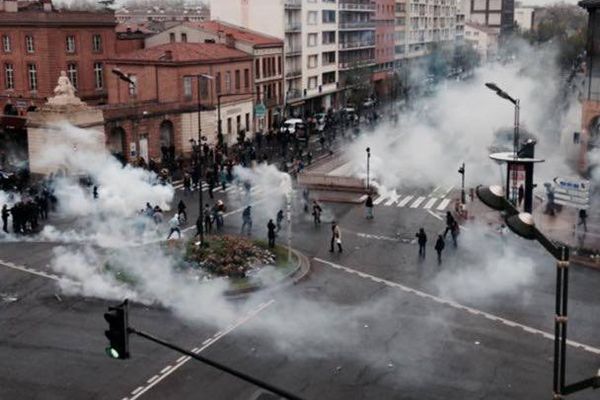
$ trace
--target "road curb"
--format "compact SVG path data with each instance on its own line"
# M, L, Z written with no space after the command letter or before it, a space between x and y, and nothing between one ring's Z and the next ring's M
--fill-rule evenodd
M307 277L310 271L310 260L302 253L294 248L290 248L297 260L297 265L292 271L288 273L276 284L268 286L256 286L240 289L228 290L224 292L226 297L232 299L243 298L250 294L258 292L264 292L277 290L291 285L295 285ZM287 249L287 246L281 246Z

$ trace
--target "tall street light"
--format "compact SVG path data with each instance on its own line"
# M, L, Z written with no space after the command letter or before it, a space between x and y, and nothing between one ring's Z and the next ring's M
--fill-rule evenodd
M461 203L464 204L466 203L465 186L465 164L464 161L458 171L459 174L461 174Z
M203 204L202 181L202 159L201 155L202 147L202 143L205 138L202 135L201 115L202 111L202 106L201 102L202 96L201 84L203 79L214 80L213 76L205 74L198 74L196 75L190 75L185 77L196 77L198 84L198 135L198 142L196 156L196 165L198 176L199 204L198 202L200 225L199 223L200 245L204 245L204 225Z
M504 189L500 186L494 186L488 187L478 186L476 192L479 199L486 205L495 210L503 212L506 224L514 233L528 240L535 240L543 246L557 261L556 266L557 277L556 281L555 312L554 360L553 371L553 388L554 394L553 399L561 399L565 396L589 388L600 389L600 369L596 376L570 385L565 385L566 369L567 327L567 314L569 275L569 248L553 242L540 232L535 225L532 214L526 213L520 213L504 196Z
M370 190L370 158L371 156L370 147L368 147L366 148L367 158L367 192L371 191Z
M511 96L500 88L494 83L489 82L484 84L485 86L496 93L500 97L509 101L514 105L514 123L513 146L513 158L518 159L519 146L520 124L520 100ZM514 167L512 170L513 187L512 194L513 198L512 200L514 204L516 201L517 190L516 186L517 180L517 172ZM508 162L507 177L507 187L506 196L509 197L509 187L511 164Z

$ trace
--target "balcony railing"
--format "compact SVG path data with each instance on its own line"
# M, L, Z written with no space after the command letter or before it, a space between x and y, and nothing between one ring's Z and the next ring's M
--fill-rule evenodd
M286 93L286 101L288 101L301 98L302 96L302 91L298 89L289 89L291 90Z
M296 56L301 54L302 52L302 46L298 45L297 45L295 46L294 46L286 48L286 56Z
M360 21L358 22L340 22L339 24L339 28L343 30L362 29L375 29L375 22L369 21Z
M297 68L289 70L285 73L286 78L293 78L298 77L302 75L302 69L300 68Z
M302 4L302 1L300 0L285 0L284 7L284 8L289 9L300 9Z
M339 10L350 11L375 12L376 10L376 5L374 4L357 3L341 0L339 4Z
M287 23L285 26L285 31L288 32L300 32L302 26L300 22L296 22L292 23Z
M360 41L356 42L340 42L338 46L340 50L344 50L362 48L375 47L375 41Z
M365 59L361 60L357 60L345 62L340 62L338 65L338 69L341 70L347 70L357 68L362 68L370 66L377 64L376 63L374 59Z

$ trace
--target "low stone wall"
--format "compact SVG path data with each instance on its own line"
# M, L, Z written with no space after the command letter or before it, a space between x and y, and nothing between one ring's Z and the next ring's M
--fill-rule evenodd
M318 189L323 189L358 192L365 192L366 183L364 179L344 176L334 176L325 174L307 173L298 174L298 184L303 187Z

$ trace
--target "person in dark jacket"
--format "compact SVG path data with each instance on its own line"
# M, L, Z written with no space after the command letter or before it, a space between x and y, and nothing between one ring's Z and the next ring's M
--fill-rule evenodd
M435 247L434 247L437 253L438 259L438 265L441 265L442 260L441 256L443 251L445 247L445 243L444 239L442 235L438 235L438 238L435 244Z
M447 211L446 218L446 228L443 234L444 239L449 231L450 232L451 232L455 223L456 223L455 219L450 211Z
M267 225L268 231L268 243L270 248L274 248L275 246L275 239L276 235L275 230L276 230L276 226L272 219L270 219Z
M420 228L419 232L416 235L419 247L419 256L423 258L424 259L426 254L426 250L427 236L424 230L424 228Z
M6 204L4 204L2 208L1 214L2 222L3 225L2 230L6 233L8 233L8 219L10 212Z

